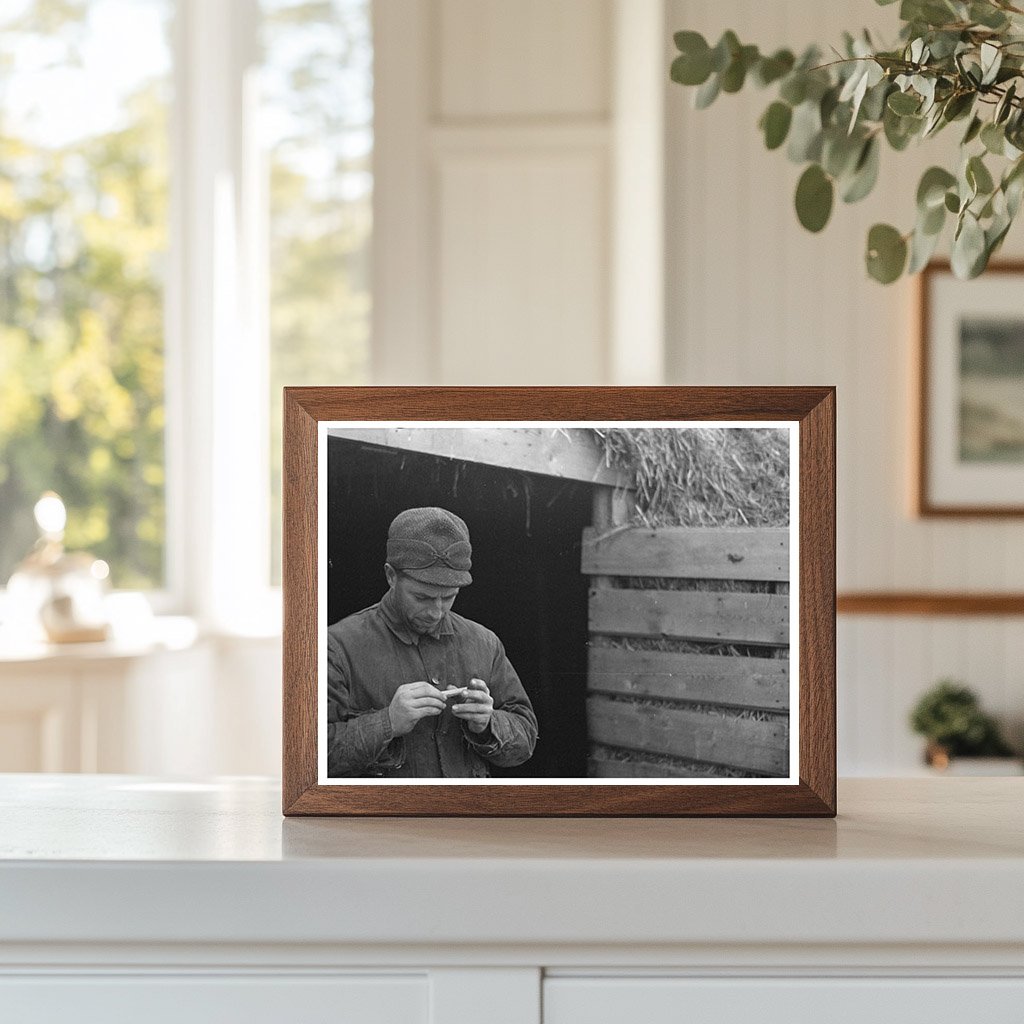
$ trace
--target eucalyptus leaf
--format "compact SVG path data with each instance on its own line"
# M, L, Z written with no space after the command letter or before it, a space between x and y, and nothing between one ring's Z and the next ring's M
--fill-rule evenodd
M1013 165L1004 173L1001 186L1007 201L1007 210L1012 221L1019 211L1022 197L1024 197L1024 157L1017 159Z
M968 279L976 276L975 266L984 260L986 249L985 234L979 222L969 211L964 211L961 221L954 239L951 254L951 264L954 274L961 279Z
M686 55L681 55L673 60L670 69L670 76L673 81L683 85L699 85L706 81L711 72L709 56L705 54L703 58L696 58Z
M810 164L803 173L798 182L795 197L795 205L798 218L804 228L812 232L818 232L824 228L830 218L834 196L834 188L831 180L818 164Z
M739 39L732 30L726 30L721 37L711 53L711 65L712 71L721 74L732 64L734 57L742 48Z
M934 106L936 84L935 79L919 74L912 76L911 81L912 88L921 96L923 101L922 112L927 113Z
M1005 195L1001 187L997 187L990 198L988 205L991 209L991 214L994 220L1002 220L1007 215L1007 203Z
M759 55L756 47L743 46L734 55L732 62L721 74L721 87L723 92L730 93L738 92L743 86L748 72L758 59Z
M941 0L903 0L900 15L906 21L918 21L931 26L943 25L957 19L957 12Z
M870 84L867 64L861 64L847 82L839 97L840 102L848 102L852 103L848 132L852 133L857 121L859 111Z
M957 192L960 199L960 213L977 197L977 182L975 176L967 173L969 166L969 160L964 160L961 164L957 176Z
M888 284L898 279L903 272L907 259L907 246L906 241L897 229L888 224L876 224L869 231L867 241L866 265L869 275L879 283Z
M1024 180L1024 159L1017 159L1004 173L1002 183L1004 188L1012 182L1019 179Z
M1018 177L1004 186L1004 192L1007 202L1007 213L1011 221L1016 217L1020 209L1022 197L1024 199L1024 177Z
M702 34L691 30L676 31L673 35L673 40L676 47L679 52L685 54L702 51L709 52L710 50L708 43Z
M711 105L718 96L721 90L720 77L718 74L712 74L709 78L697 91L694 98L694 106L698 109L705 109Z
M927 235L937 235L941 233L945 223L947 209L944 202L923 212L919 210L918 217L917 229Z
M980 138L987 151L994 155L1003 155L1006 141L1004 129L1000 125L990 122L981 127Z
M911 239L910 251L907 272L913 274L920 272L930 261L937 247L942 232L927 233L919 227L914 232Z
M877 137L870 137L864 145L858 162L851 178L842 191L842 198L845 203L855 203L866 197L874 187L877 181L880 165L879 152L880 148Z
M1012 110L1012 104L1016 94L1016 83L1011 83L1006 89L996 108L993 119L995 123L1000 124L1007 120Z
M762 116L760 124L764 133L766 149L773 150L779 148L785 140L788 133L792 119L792 108L780 101L774 101L766 110Z
M881 120L885 111L887 98L893 90L892 83L883 78L869 88L861 105L860 116L861 121L877 122Z
M803 71L810 71L822 63L822 50L816 45L812 44L804 50L799 59L796 66L796 70Z
M973 93L959 93L949 96L943 107L943 117L947 123L965 117L972 109L976 98Z
M827 124L834 119L838 120L837 110L839 103L839 99L840 89L834 87L827 92L821 99L819 103L819 109L821 121L823 125Z
M832 87L832 82L826 70L818 68L814 68L804 73L805 81L806 99L820 102Z
M967 146L978 136L984 123L975 115L970 122L961 142L961 146Z
M968 161L966 172L967 179L974 189L976 193L986 195L992 192L994 188L994 183L991 175L980 156L973 156Z
M824 131L821 158L821 164L828 175L837 179L854 170L864 147L865 139L863 133L856 138L842 132L837 126Z
M795 58L792 52L782 48L770 56L762 57L753 70L754 80L763 87L783 78L790 72L795 64Z
M976 275L982 272L992 254L1000 248L1011 225L1012 219L1006 212L996 218L985 231L985 264L976 268Z
M889 95L887 103L889 108L894 114L902 116L915 114L919 110L921 102L919 97L910 93L895 91Z
M779 95L782 100L795 107L803 103L807 96L807 81L806 72L796 71L787 76L780 87Z
M1006 27L1008 20L1004 13L986 2L975 2L970 4L968 15L972 22L997 31Z
M861 61L854 66L852 71L845 83L839 97L840 102L848 102L853 101L856 94L863 84L865 91L867 87L866 80L867 67L865 62Z
M972 58L966 60L962 54L957 54L954 60L960 74L962 80L969 89L979 90L981 87L981 82L982 74L980 64Z
M961 206L959 195L955 192L947 192L944 201L944 205L948 212L955 214L959 213Z
M932 166L925 171L920 180L917 191L916 198L918 208L922 213L944 204L946 191L955 184L957 180L955 176L945 169L937 166Z
M891 148L897 151L903 151L920 129L923 123L923 118L911 117L901 117L895 114L890 110L886 110L883 116L883 126L885 137Z
M932 60L946 60L956 51L961 42L961 34L957 30L932 32L929 42Z
M980 59L983 76L981 82L981 86L987 86L994 83L1002 63L1002 49L987 41L980 46Z
M806 101L794 110L788 138L787 155L792 162L798 163L819 159L822 149L822 127L818 103Z
M925 126L922 133L922 137L926 137L934 133L942 127L944 123L944 108L938 105L934 105L926 120Z

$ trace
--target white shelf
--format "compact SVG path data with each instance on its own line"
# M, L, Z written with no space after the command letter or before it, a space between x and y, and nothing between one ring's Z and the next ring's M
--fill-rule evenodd
M702 1020L717 1024L756 1017L772 1024L813 1016L822 1024L857 1024L864 1019L958 1021L965 1007L994 1024L1017 1024L1024 987L1024 806L1019 779L846 780L840 784L838 820L282 819L278 784L254 779L175 780L126 776L0 775L0 1003L28 1024L65 1018L130 1022L144 1012L158 1024L187 1018L194 1024L244 1018L254 1024L292 1017L309 1021L460 1024L480 1013L495 1024Z
M0 883L7 912L0 919L1 942L276 941L476 947L482 944L695 944L1024 943L1024 806L1018 781L989 779L846 780L840 787L840 817L832 820L282 819L277 784L255 780L172 781L110 776L6 776L0 784Z

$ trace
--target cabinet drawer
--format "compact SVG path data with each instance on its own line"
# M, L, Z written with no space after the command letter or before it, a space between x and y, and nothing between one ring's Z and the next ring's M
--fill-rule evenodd
M550 977L544 983L544 1024L694 1024L730 1024L755 1020L760 1024L789 1024L803 1020L824 1024L960 1024L971 1019L991 1024L1020 1024L1024 1017L1024 978L904 979L795 978L787 979L628 978Z
M29 1024L52 1024L56 1021L73 1021L77 1024L119 1024L136 1021L157 1024L286 1024L301 1020L302 1024L427 1024L429 987L426 975L350 975L323 977L284 975L268 977L242 975L146 976L127 975L57 976L0 977L0 1020Z

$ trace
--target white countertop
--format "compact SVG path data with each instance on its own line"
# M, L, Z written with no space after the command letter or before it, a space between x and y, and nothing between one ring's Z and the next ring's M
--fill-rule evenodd
M125 776L0 776L0 942L157 942L161 941L455 944L574 943L835 943L1024 944L1024 780L969 778L840 781L838 819L283 819L277 783L243 778L183 783Z

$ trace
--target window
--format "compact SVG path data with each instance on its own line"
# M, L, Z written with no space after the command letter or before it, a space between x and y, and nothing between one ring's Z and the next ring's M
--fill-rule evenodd
M315 4L298 0L263 0L262 128L269 165L270 356L271 564L276 583L279 577L280 545L281 388L286 385L366 383L368 373L370 313L369 247L371 232L372 174L372 47L369 0L329 0Z
M286 384L365 382L369 359L372 112L371 0L8 0L0 14L0 522L0 587L35 540L32 507L43 490L58 490L68 506L67 546L105 558L115 587L171 592L171 606L236 629L272 604L280 555L280 390Z
M118 587L157 588L164 582L165 521L163 267L168 235L168 123L171 84L170 3L165 0L85 0L77 5L13 0L0 16L0 510L0 584L36 540L31 508L44 490L57 489L69 507L67 546L90 550L110 563L112 579Z

